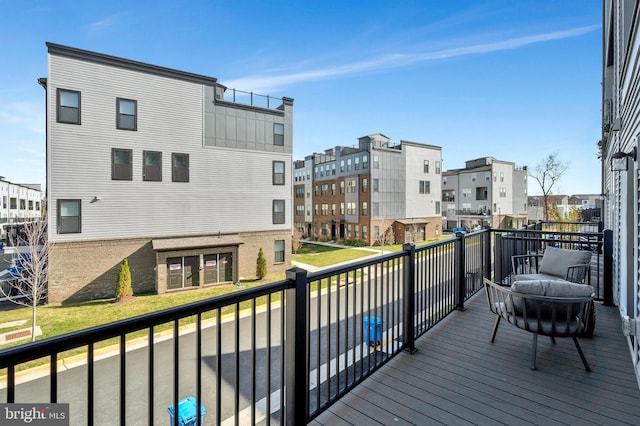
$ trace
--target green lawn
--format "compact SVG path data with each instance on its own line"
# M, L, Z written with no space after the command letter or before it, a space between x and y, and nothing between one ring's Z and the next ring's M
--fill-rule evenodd
M41 327L43 334L38 340L123 319L225 294L239 290L235 285L222 285L201 290L177 292L159 295L138 295L132 300L125 303L113 303L113 299L100 300L71 304L52 304L37 307L37 324ZM343 262L353 261L360 258L377 254L373 251L354 248L335 247L309 244L303 244L299 253L292 256L292 260L318 267L324 267ZM2 333L31 326L31 307L21 307L8 311L0 312L0 323L21 320L26 320L27 324L17 327L0 329ZM284 279L284 274L271 274L260 281L242 280L245 288L267 284ZM401 250L401 245L384 246L384 253ZM4 348L29 342L26 340L21 340L0 347ZM372 247L378 251L382 247ZM242 308L249 307L245 303ZM225 314L231 311L225 309Z

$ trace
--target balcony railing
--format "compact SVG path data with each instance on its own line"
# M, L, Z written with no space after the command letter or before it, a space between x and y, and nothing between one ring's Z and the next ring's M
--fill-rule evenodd
M267 95L261 95L256 93L243 91L235 89L228 89L224 94L224 101L238 103L270 109L279 109L283 104L283 99Z
M138 422L146 416L148 425L166 421L168 408L188 396L196 398L217 425L229 419L238 424L304 424L318 415L402 351L414 352L415 340L455 310L462 310L468 298L482 288L482 278L503 274L503 257L524 250L536 250L548 243L538 231L484 230L417 248L412 244L404 245L402 251L312 273L296 268L289 270L283 281L8 349L0 351L0 367L6 374L6 387L0 391L0 399L9 403L27 401L69 404L73 424L128 424ZM581 237L554 232L563 244L577 244ZM46 370L29 368L35 359L47 365ZM594 250L603 237L598 233Z

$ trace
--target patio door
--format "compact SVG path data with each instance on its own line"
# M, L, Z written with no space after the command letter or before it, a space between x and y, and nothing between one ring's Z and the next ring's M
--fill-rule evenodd
M204 255L203 259L204 261L204 284L213 284L223 282L233 282L233 254L229 252L219 253Z
M200 265L199 256L189 256L185 257L175 257L167 259L167 289L176 289L190 287L195 287L199 286L199 267Z

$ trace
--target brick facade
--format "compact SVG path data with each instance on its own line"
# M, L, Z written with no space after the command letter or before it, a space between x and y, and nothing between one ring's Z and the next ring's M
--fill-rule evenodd
M240 233L239 238L242 243L238 245L161 251L154 251L151 239L126 239L80 242L52 243L49 256L49 303L74 302L115 297L119 268L123 259L127 257L130 265L134 295L144 293L167 293L167 276L166 261L168 257L187 256L225 252L232 252L234 261L233 281L243 278L250 278L255 276L258 251L262 247L267 263L268 273L280 273L291 267L291 232L287 230L249 233ZM284 239L284 262L275 262L274 241ZM203 287L202 271L200 271L200 287Z

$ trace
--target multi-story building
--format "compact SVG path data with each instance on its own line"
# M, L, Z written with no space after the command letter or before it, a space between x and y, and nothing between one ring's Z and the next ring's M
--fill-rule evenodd
M321 240L361 240L370 246L393 234L396 243L413 241L417 242L436 237L441 231L440 203L441 175L441 147L406 141L393 145L388 137L381 134L374 134L359 138L359 144L355 147L335 147L309 156L295 164L294 180L295 208L294 214L296 226L304 236Z
M553 209L561 219L565 218L570 215L572 209L576 209L580 212L587 210L593 210L599 208L602 197L598 194L584 194L562 195L548 195L549 207ZM545 220L544 211L544 197L540 195L528 197L527 209L527 213L529 221L538 221ZM550 220L559 219L550 214ZM595 217L595 211L591 216L591 218Z
M527 167L517 167L513 162L501 161L491 157L484 157L478 159L466 161L465 168L445 171L442 177L443 225L444 229L452 229L456 227L466 227L474 229L488 225L492 227L507 227L518 228L527 223Z
M262 248L271 273L290 267L291 229L292 99L264 97L265 104L257 105L258 95L253 94L251 104L235 102L237 92L220 84L213 78L60 45L48 43L48 77L39 80L46 89L47 121L47 180L50 253L49 264L49 300L53 302L114 296L119 263L127 256L131 269L134 292L164 292L236 281L240 278L254 276L258 252Z
M42 216L41 208L43 198L40 184L18 184L7 181L4 177L0 176L0 223L19 223L32 220Z

